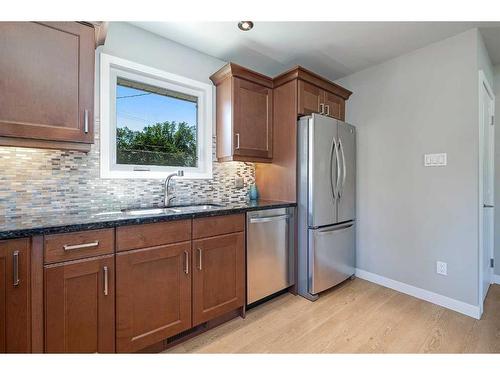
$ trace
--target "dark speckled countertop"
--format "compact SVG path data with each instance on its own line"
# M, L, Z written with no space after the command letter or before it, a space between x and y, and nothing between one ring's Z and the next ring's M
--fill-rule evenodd
M93 211L89 210L70 212L48 212L42 215L21 217L0 224L0 239L7 239L49 234L116 227L125 225L142 224L211 216L225 215L265 209L291 207L295 207L297 203L263 200L239 203L221 202L203 202L209 204L214 203L221 206L203 210L193 209L180 213L167 213L142 215L133 215L124 212L119 209L103 211Z

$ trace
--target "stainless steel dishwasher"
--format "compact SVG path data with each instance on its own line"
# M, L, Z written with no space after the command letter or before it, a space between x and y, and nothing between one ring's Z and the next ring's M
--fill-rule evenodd
M294 259L293 255L294 227L294 207L288 208L270 209L248 212L247 217L247 304L250 304L293 285L294 281Z

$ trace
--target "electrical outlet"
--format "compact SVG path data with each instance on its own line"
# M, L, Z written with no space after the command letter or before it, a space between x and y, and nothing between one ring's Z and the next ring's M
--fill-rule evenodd
M447 273L447 263L439 261L437 261L436 266L436 271L438 274L445 275L446 277Z
M240 189L244 187L244 181L243 177L236 176L234 180L235 182L235 188L236 188Z

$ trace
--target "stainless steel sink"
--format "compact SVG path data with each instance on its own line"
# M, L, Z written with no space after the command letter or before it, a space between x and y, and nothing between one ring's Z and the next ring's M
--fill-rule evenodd
M178 205L169 207L161 208L145 208L125 209L120 211L128 215L134 216L141 215L152 215L169 214L173 214L187 212L208 210L215 209L219 208L224 206L217 204L188 204L184 205Z
M178 209L168 208L148 208L140 209L142 208L139 208L135 209L128 209L122 210L122 212L128 215L134 216L139 215L151 215L168 214L181 213L182 211Z
M207 210L216 209L224 206L217 204L188 204L186 205L181 205L171 206L170 208L176 209L193 211L200 210Z

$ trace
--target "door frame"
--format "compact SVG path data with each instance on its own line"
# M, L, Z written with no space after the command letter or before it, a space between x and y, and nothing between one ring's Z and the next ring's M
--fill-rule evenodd
M478 90L479 102L478 101L479 107L478 113L479 117L479 147L478 151L479 155L478 192L478 211L479 231L478 235L479 247L479 255L478 292L478 299L480 310L480 314L482 315L484 308L483 291L483 270L484 266L483 261L484 256L483 237L484 225L483 218L484 214L483 177L483 169L484 159L483 148L485 140L483 129L483 113L481 109L483 104L482 90L484 89L490 98L493 116L495 112L495 94L483 70L479 70ZM494 136L489 140L492 153L494 156ZM494 176L494 158L493 156L492 167L492 172ZM492 253L489 257L493 257Z

